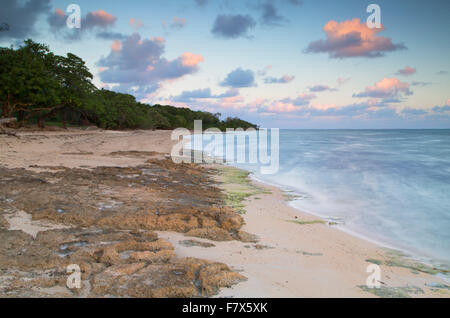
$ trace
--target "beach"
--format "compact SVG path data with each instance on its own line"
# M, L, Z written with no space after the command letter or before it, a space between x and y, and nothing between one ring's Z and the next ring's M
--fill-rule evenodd
M53 131L20 131L18 137L0 135L0 159L2 188L12 187L0 197L0 229L5 237L15 237L9 241L3 239L0 248L3 253L10 251L9 255L0 255L0 297L40 296L77 297L129 296L142 297L450 297L447 282L438 275L442 270L410 259L398 251L390 250L342 231L332 223L289 206L289 195L278 188L249 179L246 172L227 166L213 165L175 165L168 156L176 141L171 140L171 131L119 131L68 129ZM82 261L83 285L80 291L69 290L65 285L64 269L70 261ZM380 267L380 288L368 288L365 283L371 273L366 270L371 263ZM63 257L52 252L51 240L62 240L57 248L72 251ZM145 278L156 274L163 287L145 283ZM23 252L23 261L15 252L24 250L29 244L36 245L32 253ZM47 274L53 270L59 273L58 280ZM70 189L78 190L67 203ZM42 245L47 253L36 256ZM57 189L69 189L56 195ZM79 212L75 202L82 204ZM48 197L36 189L43 189ZM245 194L236 198L235 193ZM27 203L28 195L33 204Z

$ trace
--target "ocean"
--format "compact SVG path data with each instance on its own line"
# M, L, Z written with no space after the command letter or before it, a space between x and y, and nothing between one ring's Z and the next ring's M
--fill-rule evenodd
M279 130L279 170L273 174L261 174L259 164L239 163L231 162L234 166L251 171L254 178L279 187L295 195L295 199L289 203L299 210L313 214L338 223L338 227L343 230L387 246L405 251L416 257L446 265L450 264L450 130ZM237 145L238 148L248 146L248 139L245 144ZM212 151L211 155L221 155Z

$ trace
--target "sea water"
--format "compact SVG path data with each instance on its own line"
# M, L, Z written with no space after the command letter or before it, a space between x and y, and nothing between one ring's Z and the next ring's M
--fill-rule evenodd
M235 166L249 170L259 180L276 185L297 195L291 203L293 207L337 222L340 228L388 246L406 251L416 256L440 261L448 265L450 261L450 130L280 130L279 145L279 170L274 174L260 174L259 164L238 164L230 162ZM237 145L238 148L248 146L248 140L246 145Z

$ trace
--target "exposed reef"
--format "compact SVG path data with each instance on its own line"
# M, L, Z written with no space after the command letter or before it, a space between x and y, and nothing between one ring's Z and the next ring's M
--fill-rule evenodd
M240 231L243 221L242 217L224 203L224 193L214 185L214 170L191 164L175 164L169 159L149 159L144 164L134 167L98 167L90 169L56 167L32 166L33 170L0 168L0 296L5 297L109 297L198 297L215 295L221 287L228 287L246 278L231 270L227 265L194 258L180 258L175 255L173 245L157 237L153 231L173 231L217 241L236 240L256 242L257 238L251 234ZM81 289L69 289L66 285L68 274L66 269L69 264L78 264L81 270L82 284ZM149 156L155 153L117 152L110 156Z

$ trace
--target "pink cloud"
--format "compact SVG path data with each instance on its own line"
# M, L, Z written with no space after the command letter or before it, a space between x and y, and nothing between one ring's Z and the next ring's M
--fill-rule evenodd
M296 76L285 75L281 78L283 78L283 81L287 82L291 82L295 77Z
M95 25L103 27L114 24L118 18L114 16L103 10L97 10L99 11L89 12L86 17L86 23L91 26L91 25L94 26Z
M152 41L156 42L163 43L165 42L164 38L163 38L159 36L157 37L152 37Z
M283 113L290 112L294 112L300 109L302 107L296 106L292 105L294 104L288 103L284 103L280 101L279 101L267 107L267 110L270 112Z
M310 92L316 92L333 91L337 91L337 89L327 86L329 85L317 84L319 85L315 85L308 88Z
M378 33L384 30L384 28L376 29L378 28L371 29L367 27L366 23L362 23L357 17L355 19L339 22L331 20L324 26L323 30L326 34L326 40L320 40L311 42L306 50L309 53L328 53L331 58L367 57L378 57L383 56L385 52L388 52L407 48L402 44L393 44L390 38L379 36Z
M245 99L241 96L231 96L233 97L229 97L223 98L223 102L226 103L232 103L243 102L244 100Z
M270 69L272 69L272 65L268 65L263 68L265 69L260 70L256 73L258 73L258 75L263 76L265 76Z
M316 98L316 94L307 94L302 93L298 97L294 99L290 98L286 98L279 100L275 101L265 109L270 112L281 113L286 113L295 112L300 110L304 110L310 107L310 101Z
M198 54L194 54L190 52L186 52L182 54L181 58L183 66L193 67L198 65L199 63L204 61L204 59L202 55Z
M56 11L55 12L58 16L63 17L65 16L65 14L63 10L58 8L54 10Z
M179 30L185 27L186 23L186 19L175 16L174 17L172 21L169 25L168 27L173 30ZM163 20L162 25L165 30L167 28L167 24L166 21L164 21Z
M112 43L111 48L113 52L119 52L121 50L122 46L122 42L120 40L116 40Z
M416 69L408 66L406 66L406 67L402 69L397 72L398 75L409 76L416 73Z
M253 103L254 104L258 106L260 106L264 104L267 100L263 98L258 97L258 99L257 97Z
M279 78L273 77L268 77L264 79L265 83L269 84L278 83L282 83L284 84L292 82L295 78L295 76L288 75L286 74Z
M409 88L409 84L404 82L399 81L397 78L384 78L378 82L373 86L366 87L365 91L361 93L353 95L355 97L361 97L384 98L394 98L399 97L402 95L413 95Z
M138 29L144 26L144 22L133 18L132 17L129 21L129 24L132 28L137 29Z
M176 16L173 18L172 27L179 28L181 28L185 26L186 24L186 19L184 18L176 17Z
M53 31L62 31L57 33L68 39L74 40L78 40L82 39L82 35L90 31L102 29L102 32L98 33L96 37L107 39L117 39L125 36L119 33L106 32L106 29L113 26L117 20L117 18L104 10L89 12L81 19L81 28L75 32L72 30L66 27L66 21L68 17L63 10L57 8L54 13L47 17L47 21Z
M330 103L330 104L313 103L311 103L311 108L318 110L326 110L334 108L337 108L337 105L335 104Z
M158 90L163 83L180 79L185 75L192 74L198 71L198 64L204 60L200 54L186 52L174 60L169 60L162 56L166 48L163 38L144 39L136 32L120 42L116 40L111 47L111 51L109 55L100 59L97 63L98 66L108 68L105 71L100 73L100 80L105 83L113 83L118 84L117 91L132 93L139 98L145 96Z
M316 98L317 97L316 95L311 93L312 94L301 93L303 94L299 94L298 97L294 98L285 98L279 101L282 103L286 104L290 104L297 107L298 106L308 106L311 100Z

